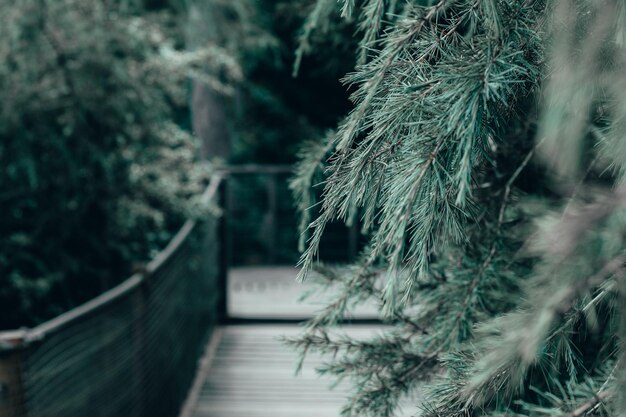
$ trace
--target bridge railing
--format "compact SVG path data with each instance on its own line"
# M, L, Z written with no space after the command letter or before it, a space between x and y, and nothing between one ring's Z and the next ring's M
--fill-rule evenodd
M86 303L34 328L0 332L0 417L171 417L177 415L193 379L201 353L215 323L228 318L227 299L227 275L229 266L292 264L297 263L297 215L287 183L292 170L290 166L243 165L226 167L218 171L203 197L205 202L218 202L222 210L222 216L210 216L202 221L188 221L167 246L147 267L143 273L134 275L114 288ZM358 229L337 224L329 228L320 258L330 261L345 261L354 257L359 245Z
M188 221L169 244L147 267L144 273L134 275L116 287L85 304L34 328L0 333L0 417L148 417L176 416L193 378L201 352L219 315L219 304L226 272L219 240L221 226L215 216L202 221ZM206 202L216 198L223 176L217 175L212 181L204 196Z

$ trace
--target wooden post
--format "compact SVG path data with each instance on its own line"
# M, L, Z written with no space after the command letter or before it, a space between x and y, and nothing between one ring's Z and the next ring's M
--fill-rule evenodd
M146 314L147 282L144 277L141 283L136 289L132 297L133 303L133 311L134 321L132 330L133 344L133 354L134 356L132 365L135 391L133 393L136 406L134 414L137 417L143 417L146 413L146 407L147 399L145 390L148 382L145 371L146 359L145 360L146 350Z
M349 246L348 261L351 262L355 261L357 257L359 249L359 227L360 227L358 219L355 218L349 228Z
M24 398L23 375L23 354L25 331L14 331L10 332L0 333L0 416L5 417L26 417Z
M278 186L277 181L277 173L270 173L269 176L267 186L268 210L268 233L267 237L268 259L268 264L273 265L276 263L277 233L277 217L278 209L277 190Z
M228 307L227 303L228 287L228 270L230 262L230 242L228 230L228 213L230 208L228 192L228 178L226 175L222 180L218 192L218 201L223 213L218 220L218 239L216 243L218 246L218 266L217 287L218 291L217 306L217 316L218 322L225 322L228 318Z

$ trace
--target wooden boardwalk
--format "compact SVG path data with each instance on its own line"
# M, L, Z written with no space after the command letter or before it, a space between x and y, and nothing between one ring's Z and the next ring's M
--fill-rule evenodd
M350 387L347 383L331 389L331 384L335 381L330 377L320 377L315 370L325 360L319 356L309 355L300 374L295 376L296 353L279 340L282 336L293 337L301 330L297 324L242 324L223 326L216 331L203 361L202 366L181 417L338 417ZM292 268L276 268L234 269L229 277L229 315L239 318L304 318L320 307L319 300L303 305L297 301L304 288L294 281L296 270ZM380 325L355 325L346 326L341 330L355 337L369 337L383 330ZM374 317L375 309L370 305L359 309L359 317ZM406 402L402 416L410 416L415 414L416 409L412 402Z

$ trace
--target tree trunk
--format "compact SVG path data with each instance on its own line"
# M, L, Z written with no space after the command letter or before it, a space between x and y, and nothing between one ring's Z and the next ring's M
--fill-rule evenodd
M227 98L222 97L201 82L193 81L192 88L191 107L192 125L193 131L200 143L200 155L202 159L210 159L217 158L228 159L230 155L232 138L226 113ZM187 47L191 50L205 46L208 41L218 42L213 5L205 1L192 1L190 7L188 18L189 22L187 36Z
M231 150L231 135L229 130L224 100L219 97L206 86L198 82L194 82L191 101L192 123L194 133L200 142L200 155L202 159L210 159L218 157L225 159L229 158Z

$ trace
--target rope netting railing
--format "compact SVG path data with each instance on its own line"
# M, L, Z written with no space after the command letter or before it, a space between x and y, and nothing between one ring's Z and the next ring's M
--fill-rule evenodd
M198 361L218 314L221 294L220 287L224 281L225 266L220 253L220 226L217 218L209 216L201 221L188 221L169 244L147 267L145 273L137 274L91 301L35 328L0 333L0 417L176 417L193 379ZM212 181L204 196L206 203L216 198L221 179L219 174Z

